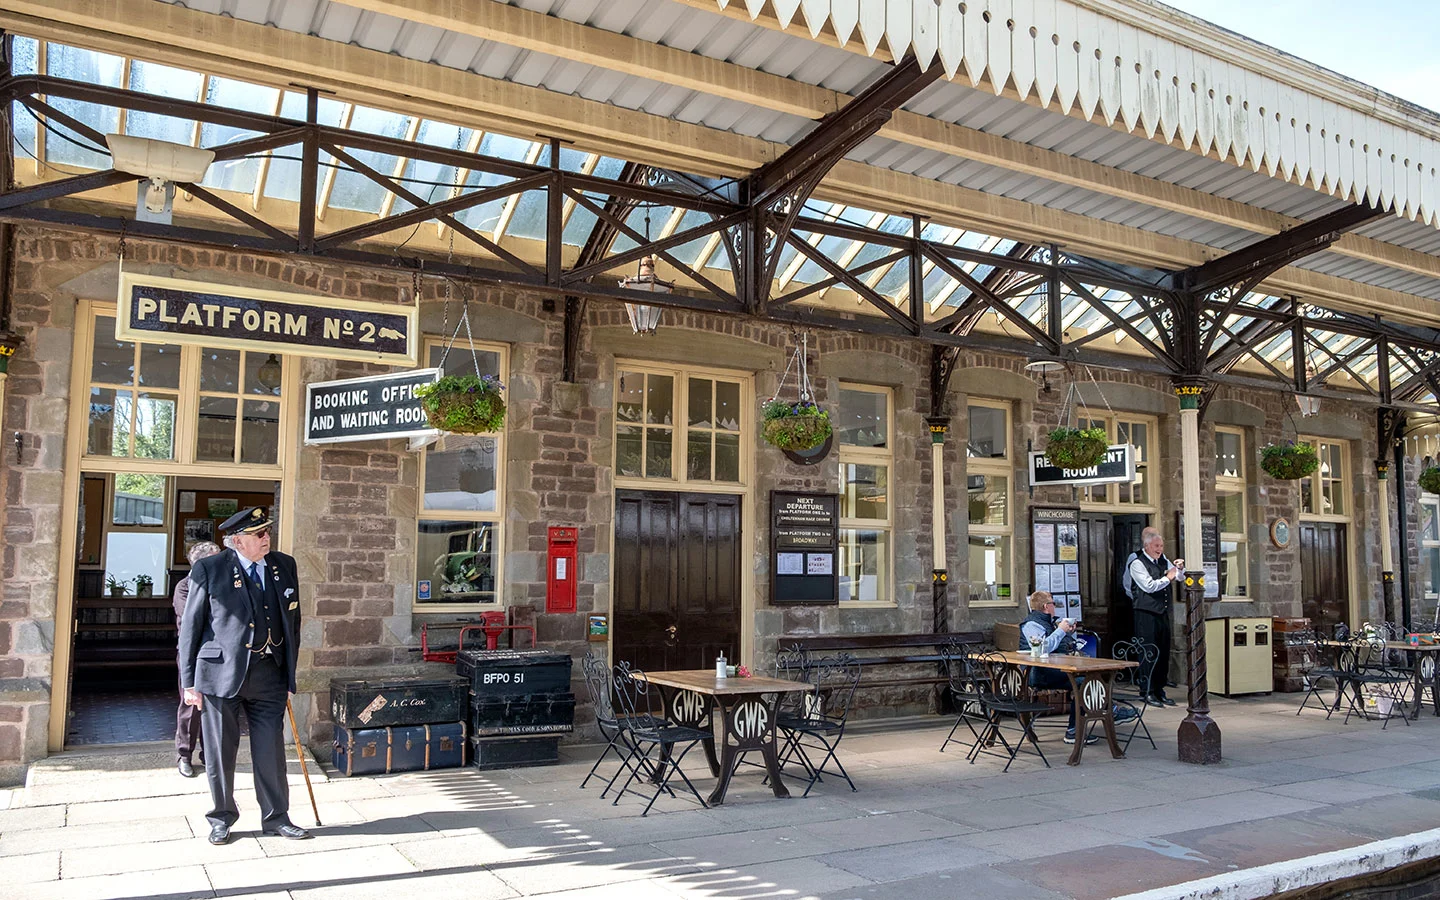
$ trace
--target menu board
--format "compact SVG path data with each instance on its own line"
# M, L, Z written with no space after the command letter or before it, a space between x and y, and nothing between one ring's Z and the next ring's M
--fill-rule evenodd
M1079 620L1083 617L1078 554L1079 522L1079 509L1074 507L1032 507L1030 513L1031 519L1033 590L1050 592L1055 602L1054 614L1058 617Z
M1218 514L1210 513L1201 513L1201 528L1202 570L1205 580L1203 597L1208 600L1219 600L1222 594L1223 586L1220 579L1220 544ZM1177 511L1176 518L1177 549L1169 554L1172 559L1176 556L1184 557L1184 528L1183 513ZM1193 561L1186 560L1185 570L1195 571Z
M771 491L771 599L773 604L798 604L829 605L838 603L838 494Z

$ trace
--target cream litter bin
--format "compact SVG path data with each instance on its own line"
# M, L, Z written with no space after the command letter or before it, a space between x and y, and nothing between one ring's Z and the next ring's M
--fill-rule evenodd
M1273 688L1272 657L1272 620L1268 617L1220 617L1206 620L1206 637L1208 673L1212 691L1227 696L1257 693L1271 693Z

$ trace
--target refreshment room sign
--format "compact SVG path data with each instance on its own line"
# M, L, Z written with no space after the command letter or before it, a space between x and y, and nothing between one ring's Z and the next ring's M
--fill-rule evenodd
M411 366L417 363L417 312L413 305L393 305L228 286L133 273L121 273L116 322L116 340L203 345Z

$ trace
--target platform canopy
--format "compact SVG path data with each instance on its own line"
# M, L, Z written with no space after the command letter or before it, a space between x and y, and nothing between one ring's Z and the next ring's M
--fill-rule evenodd
M650 252L678 286L670 304L1090 362L1123 360L1169 374L1270 383L1401 406L1435 404L1440 361L1440 223L1435 206L1440 116L1156 3L1133 0L339 0L6 0L0 23L15 38L9 85L16 140L13 187L0 201L4 218L362 261L536 288L569 299L627 299L616 282ZM103 135L115 131L217 149L217 160L200 183L181 187L172 228L133 223L134 182L111 171Z

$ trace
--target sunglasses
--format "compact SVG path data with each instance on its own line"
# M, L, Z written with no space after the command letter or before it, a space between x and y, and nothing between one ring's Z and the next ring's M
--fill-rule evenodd
M263 539L268 537L272 534L270 528L265 528L258 531L244 533L257 539Z

